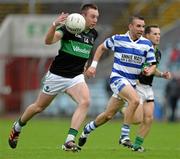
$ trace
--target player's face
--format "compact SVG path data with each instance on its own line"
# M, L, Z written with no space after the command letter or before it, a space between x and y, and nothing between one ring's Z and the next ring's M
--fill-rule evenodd
M160 42L160 28L153 28L152 26L150 33L146 35L147 38L152 41L153 45L158 45Z
M91 29L95 27L97 23L99 15L99 14L98 10L92 9L88 9L86 13L84 15L86 22L86 27Z
M144 20L138 19L134 19L132 23L130 24L129 25L129 29L131 37L133 40L137 40L138 39L143 35L144 31L145 24Z

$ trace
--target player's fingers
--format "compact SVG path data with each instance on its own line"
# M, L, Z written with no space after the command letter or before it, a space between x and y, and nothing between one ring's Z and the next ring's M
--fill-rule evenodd
M173 78L172 77L171 73L169 71L168 73L169 79Z
M62 12L59 16L60 19L67 18L67 16L70 14Z

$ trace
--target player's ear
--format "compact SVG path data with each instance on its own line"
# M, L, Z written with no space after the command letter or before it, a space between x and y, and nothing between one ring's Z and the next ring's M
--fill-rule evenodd
M129 30L131 30L132 26L131 22L128 26Z
M145 34L145 36L148 40L149 38L149 34L147 34L149 33Z

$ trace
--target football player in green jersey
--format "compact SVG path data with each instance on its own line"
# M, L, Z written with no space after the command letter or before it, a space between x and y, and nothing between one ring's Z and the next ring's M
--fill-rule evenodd
M50 45L60 41L60 47L58 51L58 54L53 61L48 72L47 73L43 82L43 87L34 103L28 106L24 112L20 117L14 124L9 137L9 144L11 148L16 148L18 140L19 135L23 126L35 115L43 111L52 101L58 93L63 92L67 93L72 99L76 101L77 107L72 117L70 128L66 139L64 144L62 145L62 149L68 151L77 151L81 149L75 144L75 138L81 125L85 118L88 110L90 99L89 90L87 85L84 79L83 71L86 63L90 57L90 55L92 52L92 48L97 37L97 33L95 29L94 29L97 23L99 15L98 7L94 4L84 4L81 8L81 15L83 15L86 21L86 28L82 33L78 34L72 34L68 32L64 24L66 19L69 14L62 12L57 18L51 25L49 29L45 38L45 44Z

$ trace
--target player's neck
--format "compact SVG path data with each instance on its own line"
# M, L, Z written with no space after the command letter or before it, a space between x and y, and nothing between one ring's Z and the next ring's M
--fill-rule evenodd
M138 40L139 38L135 36L135 35L130 32L129 33L130 37L134 42Z

